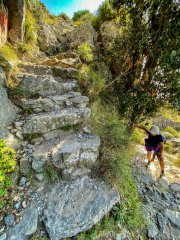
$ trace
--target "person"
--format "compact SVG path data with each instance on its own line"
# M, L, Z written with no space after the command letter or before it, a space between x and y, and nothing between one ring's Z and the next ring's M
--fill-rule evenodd
M145 140L145 147L147 151L147 156L148 162L146 166L147 168L150 164L150 163L154 162L155 156L157 155L159 162L161 170L160 178L164 176L164 167L165 169L164 159L163 155L165 138L162 135L160 131L159 127L155 126L152 126L149 130L144 127L136 125L133 126L143 130L148 134L148 138L146 139ZM152 156L152 152L154 152L153 154Z

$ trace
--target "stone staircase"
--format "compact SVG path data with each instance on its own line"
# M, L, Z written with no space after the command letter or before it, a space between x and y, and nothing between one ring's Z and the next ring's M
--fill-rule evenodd
M22 140L27 141L26 150L19 160L20 164L20 175L27 176L31 175L33 184L39 187L36 198L25 211L20 222L8 231L6 240L25 240L30 238L37 229L38 219L41 219L45 227L46 232L51 240L58 240L77 235L78 233L89 229L111 210L112 206L120 201L119 195L117 191L100 179L92 178L93 169L97 169L97 161L100 145L100 140L98 136L92 134L90 130L85 127L86 120L90 117L91 111L87 106L89 101L88 97L82 96L78 89L78 72L73 66L79 62L75 54L65 53L58 57L48 59L39 65L25 64L20 64L20 72L16 77L19 84L18 88L20 91L28 93L26 97L22 97L15 103L21 108L22 112L21 116L14 124L18 130L18 134ZM61 174L61 179L57 182L49 185L46 178L46 168L48 163L53 169Z

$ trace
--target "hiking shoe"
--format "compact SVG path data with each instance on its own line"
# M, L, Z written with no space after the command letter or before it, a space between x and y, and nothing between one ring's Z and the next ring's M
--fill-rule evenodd
M150 166L151 162L149 162L146 164L146 168L148 168Z
M160 179L161 178L165 177L165 174L163 170L160 175Z

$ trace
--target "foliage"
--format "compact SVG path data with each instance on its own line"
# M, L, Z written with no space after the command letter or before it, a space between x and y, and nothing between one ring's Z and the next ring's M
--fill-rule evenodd
M47 163L46 164L46 169L45 167L46 175L46 180L47 178L48 183L52 183L57 181L62 178L61 175L61 174L58 169L57 169L49 162Z
M28 9L26 13L25 24L25 39L26 43L36 43L37 39L37 34L38 26L37 21L33 13L29 10Z
M91 46L87 43L84 43L79 46L78 47L77 52L82 61L86 63L91 63L93 60L93 54Z
M178 108L179 104L178 99L180 99L179 70L178 72L179 60L178 62L179 46L178 36L179 34L179 25L178 20L180 12L177 1L171 0L159 0L155 1L147 0L124 1L112 0L110 4L117 14L115 17L116 22L119 27L119 34L112 42L111 47L106 53L106 58L111 67L112 72L115 78L111 86L112 94L112 98L116 99L116 103L120 114L129 118L129 125L139 122L144 116L151 115L158 110L158 108L167 102ZM106 12L104 18L106 21Z
M63 13L61 13L57 16L65 21L69 21L70 20L69 16L65 13L61 12Z
M106 79L106 75L105 77L104 71L95 71L93 67L94 66L88 66L84 64L81 68L79 75L79 80L81 87L85 94L89 96L90 100L92 100L98 97L102 92L105 87Z
M164 106L166 107L162 107L159 109L158 116L161 116L165 118L170 119L176 122L180 122L180 116L177 110L178 109L173 108L169 106Z
M169 126L168 126L164 128L163 131L164 132L168 132L175 138L179 138L180 137L180 133L175 129Z
M99 21L102 22L111 20L115 18L116 14L116 10L114 9L113 9L112 5L111 5L109 0L105 0L100 7L99 6L98 13Z
M12 182L9 174L14 171L16 163L16 154L14 150L10 148L7 147L4 141L0 139L0 195L1 199L7 194L8 189L12 186ZM2 207L4 203L2 199L1 201L0 199L0 208Z
M119 226L124 227L126 224L131 229L135 231L142 228L144 223L144 220L141 207L142 207L135 181L132 177L132 172L131 161L136 153L135 148L126 130L126 125L124 121L120 120L117 112L115 107L106 103L107 104L102 104L102 100L97 100L91 105L92 111L91 125L94 132L100 136L102 143L101 147L100 160L100 166L101 172L100 174L105 176L119 191L121 196L121 202L120 206L116 206L113 211L109 221L113 223L117 229Z
M8 44L6 44L1 47L0 48L0 54L4 56L7 60L13 63L17 63L18 61L18 57L16 51L14 47L7 43Z
M79 20L83 15L87 14L91 14L89 10L85 9L86 10L80 10L74 13L72 20L75 21Z

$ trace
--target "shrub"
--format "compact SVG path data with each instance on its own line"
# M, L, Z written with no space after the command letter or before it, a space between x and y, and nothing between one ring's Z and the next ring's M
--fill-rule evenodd
M12 185L12 181L10 177L10 173L14 171L16 164L16 154L14 150L10 148L7 147L4 141L0 139L0 197L2 198L6 195L8 190ZM0 207L1 209L4 203L3 200L0 200Z
M103 71L98 71L98 72L93 69L93 66L91 66L83 65L80 71L79 76L79 81L83 91L84 91L84 94L88 95L91 101L92 100L96 98L97 98L104 89L106 81L106 77Z
M180 137L180 133L175 129L169 126L166 127L162 130L165 132L170 132L168 133L172 134L173 137L178 137L176 138Z
M65 13L61 12L63 13L61 13L57 16L65 21L69 21L70 20L69 16Z
M6 44L1 47L0 48L0 54L4 56L7 60L11 62L16 63L18 62L18 58L15 48L13 47L9 44Z
M87 63L91 63L93 60L93 54L91 46L87 43L84 43L79 46L78 47L77 52L83 62Z
M74 13L72 20L75 21L79 20L83 15L87 14L91 14L89 10L85 9L87 10L80 10Z
M112 105L102 104L100 100L98 100L92 104L92 114L91 125L93 129L101 138L102 142L100 164L100 168L105 176L110 180L113 185L117 187L120 193L121 197L121 205L116 207L113 213L113 217L115 224L119 224L122 226L128 224L128 227L137 230L143 227L144 221L142 210L142 205L139 196L138 190L135 181L132 176L132 170L131 161L135 155L136 151L134 145L132 144L126 129L126 125L124 121L120 120L117 112Z
M37 32L38 28L37 21L33 13L29 10L28 9L26 13L25 26L25 39L26 43L30 43L28 42L35 44L37 43Z

